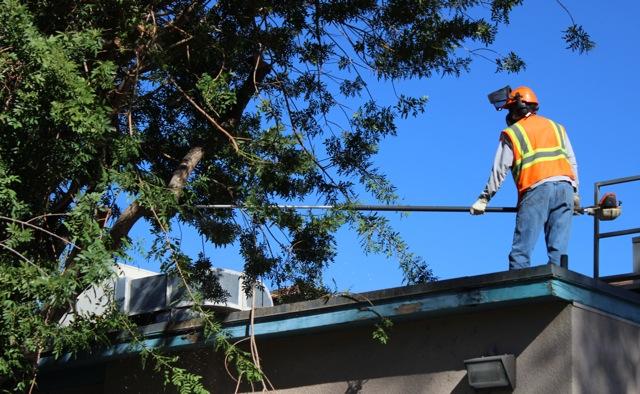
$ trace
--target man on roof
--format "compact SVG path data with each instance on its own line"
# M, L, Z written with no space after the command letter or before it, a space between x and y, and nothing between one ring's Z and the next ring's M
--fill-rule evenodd
M580 207L578 192L578 175L576 158L564 127L554 121L538 115L539 102L533 91L524 85L513 90L508 86L488 95L497 110L504 109L508 111L506 118L507 126L501 133L498 147L489 179L477 200L470 209L470 214L479 215L484 213L489 202L501 186L509 170L512 174L518 191L518 209L511 252L509 254L509 269L519 269L529 267L532 253L540 233L544 231L549 263L560 264L561 256L567 254L573 213L578 211Z

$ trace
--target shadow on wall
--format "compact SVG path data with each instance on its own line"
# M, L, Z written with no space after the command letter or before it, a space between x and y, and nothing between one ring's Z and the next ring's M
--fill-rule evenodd
M478 392L471 388L468 383L466 374L463 379L460 381L456 387L454 387L450 394L477 394ZM484 394L512 394L514 391L508 388L503 389L485 389Z
M601 394L634 393L640 393L640 346L640 326L635 324L580 308L575 308L573 320L574 329L573 346L574 358L575 392L580 393L596 392Z
M557 342L549 341L540 343L540 337L555 337L545 334L548 326L554 327L559 314L566 310L566 304L557 302L545 302L518 306L505 306L495 310L472 309L459 314L424 318L412 321L396 322L391 330L389 343L383 346L372 339L372 327L346 326L334 330L256 339L262 364L269 379L278 392L291 393L360 393L441 393L470 394L474 392L468 384L463 360L471 358L508 353L516 355L519 365L521 360L547 366L571 356ZM137 358L112 360L107 366L103 382L103 392L133 393L172 391L163 387L161 378L150 368L142 369ZM202 376L204 385L213 392L234 392L236 385L224 368L224 357L210 348L180 350L180 366ZM250 392L253 388L246 386L239 389L243 392ZM535 391L515 390L520 393Z
M269 339L258 342L263 366L267 375L277 389L293 389L297 387L322 386L320 391L353 393L362 392L390 392L471 393L475 392L468 385L463 360L481 356L510 353L519 357L567 305L563 303L529 304L525 307L506 307L499 310L480 310L463 314L425 318L421 320L396 323L390 333L391 339L387 345L381 345L371 340L371 328L362 327ZM539 360L540 365L554 364L554 358L566 359L568 354L557 354L557 343L543 343L543 348L535 351L537 358L542 353L545 360Z
M571 319L573 307L568 305L547 327L545 331L539 334L518 356L516 393L572 393L572 383L573 379L572 370L572 361L571 339L572 335Z

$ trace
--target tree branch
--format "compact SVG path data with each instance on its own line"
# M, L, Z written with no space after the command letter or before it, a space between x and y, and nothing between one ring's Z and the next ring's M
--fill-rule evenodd
M112 249L117 250L122 244L122 242L136 222L143 217L151 215L151 211L140 205L136 200L124 210L113 226L110 232L112 240ZM203 147L193 147L183 158L179 166L173 173L168 185L169 188L176 197L179 198L187 182L189 176L203 157L205 152Z
M75 196L80 189L80 182L74 179L71 183L64 195L62 196L56 201L54 206L49 211L53 213L58 213L65 212L70 204L72 203Z
M231 107L227 114L227 123L234 126L238 123L246 107L252 98L257 89L257 87L271 71L272 69L271 65L265 62L260 53L257 53L251 60L251 64L255 65L253 72L249 75L244 83L237 92L236 97L236 104Z
M169 77L169 80L196 110L203 116L219 131L227 137L233 146L235 151L239 152L240 150L235 137L232 135L225 129L210 115L201 107L195 102L195 100L184 91L173 78Z

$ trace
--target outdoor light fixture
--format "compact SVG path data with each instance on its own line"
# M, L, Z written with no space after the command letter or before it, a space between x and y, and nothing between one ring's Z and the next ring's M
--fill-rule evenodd
M515 390L516 379L515 356L511 354L483 357L465 360L464 362L467 373L469 385L475 389L492 388L509 387Z

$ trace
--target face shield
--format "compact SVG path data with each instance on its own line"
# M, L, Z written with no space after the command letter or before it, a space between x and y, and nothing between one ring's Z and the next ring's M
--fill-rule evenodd
M503 109L509 98L509 96L512 90L509 85L505 86L505 87L495 91L489 94L488 98L491 104L493 104L496 110L500 110Z

